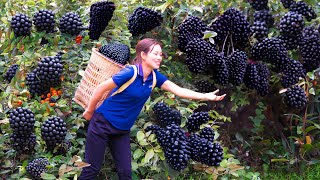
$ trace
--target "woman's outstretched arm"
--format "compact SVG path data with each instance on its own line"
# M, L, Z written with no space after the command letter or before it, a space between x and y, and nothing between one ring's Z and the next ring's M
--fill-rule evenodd
M221 95L217 95L215 94L219 92L219 90L213 91L215 92L205 93L201 93L185 88L183 88L177 85L171 81L169 79L162 84L161 89L171 92L176 95L182 98L189 99L201 100L218 101L222 100L226 95L226 94Z

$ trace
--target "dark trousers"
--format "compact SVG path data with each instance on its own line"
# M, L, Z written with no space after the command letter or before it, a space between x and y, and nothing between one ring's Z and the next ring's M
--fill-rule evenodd
M91 119L89 125L86 139L85 152L85 161L91 165L87 167L84 167L79 178L81 180L92 180L96 178L101 168L102 163L103 163L106 146L110 146L111 153L115 162L117 172L120 180L132 180L131 163L130 135L130 131L125 131L117 129L110 124L101 114L95 113Z

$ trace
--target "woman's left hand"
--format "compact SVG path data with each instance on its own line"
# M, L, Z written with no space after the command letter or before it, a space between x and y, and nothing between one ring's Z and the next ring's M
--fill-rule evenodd
M213 91L215 92L205 93L205 100L214 101L220 101L227 95L225 94L221 95L217 95L215 94L219 92L219 88L218 90Z

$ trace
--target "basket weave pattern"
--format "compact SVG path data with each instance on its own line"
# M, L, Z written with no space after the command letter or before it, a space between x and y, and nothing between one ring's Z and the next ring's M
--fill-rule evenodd
M112 77L112 75L118 72L122 69L124 68L124 66L120 64L116 63L102 54L98 52L98 49L94 48L93 48L89 63L86 68L83 76L80 82L80 84L76 90L73 100L80 105L81 105L85 110L88 105L90 99L97 85L98 85L102 82ZM96 107L100 106L102 103L106 98L109 92L110 91L106 91L103 95L101 99L98 103Z

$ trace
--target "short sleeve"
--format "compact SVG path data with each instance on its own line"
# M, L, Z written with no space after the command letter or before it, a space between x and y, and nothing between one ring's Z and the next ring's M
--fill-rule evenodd
M153 70L155 71L157 80L156 87L160 88L165 81L169 79L168 78L162 74L157 70Z
M132 66L128 66L126 67L117 73L112 76L112 78L115 84L119 87L121 86L128 81L133 77L134 70Z

